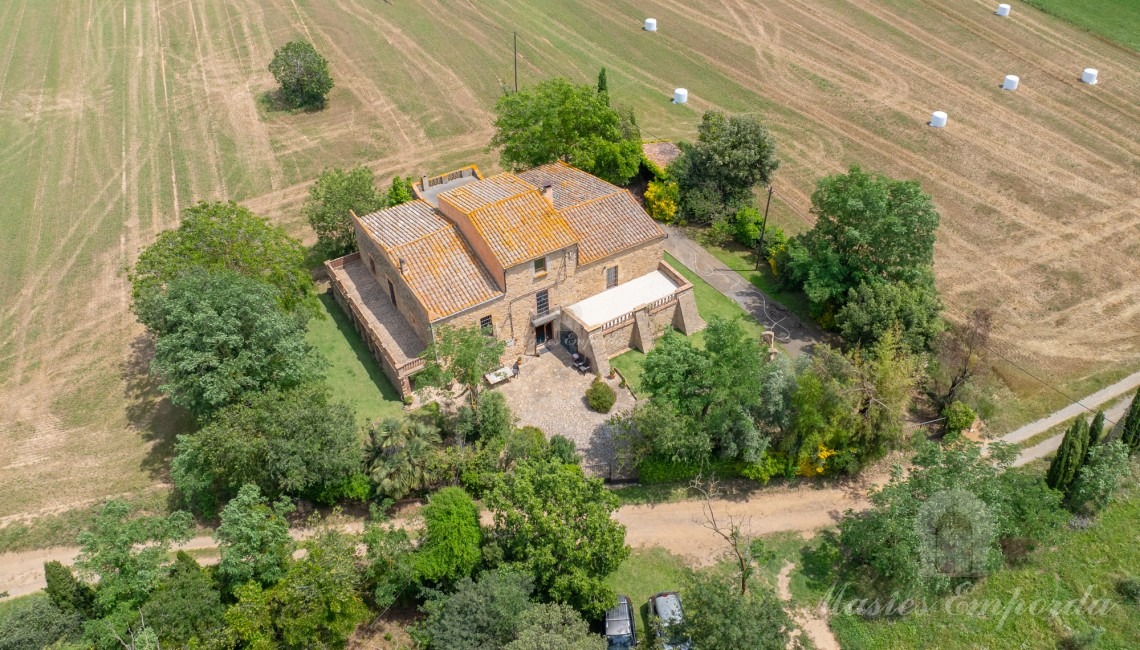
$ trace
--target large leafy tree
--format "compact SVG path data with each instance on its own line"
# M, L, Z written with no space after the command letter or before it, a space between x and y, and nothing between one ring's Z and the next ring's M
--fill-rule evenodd
M484 375L500 366L506 343L486 334L477 327L458 328L445 325L435 331L435 340L419 355L425 362L424 368L416 376L416 386L446 387L455 382L466 388L474 405L476 405L477 392L483 381Z
M610 518L619 501L599 480L586 478L579 466L566 464L550 459L536 459L520 463L513 472L501 476L485 503L494 515L493 537L507 562L526 570L533 576L539 593L550 600L569 604L588 616L599 617L612 605L615 595L603 579L617 568L630 552L625 541L625 527Z
M257 485L262 493L272 498L285 495L331 502L341 497L345 484L362 473L363 449L354 414L346 404L332 401L327 388L322 385L307 384L292 390L271 390L253 396L218 413L215 418L197 433L179 435L171 471L174 484L185 501L198 512L212 513L247 484Z
M81 615L74 610L62 610L50 599L40 594L35 594L5 602L4 610L0 618L0 648L11 649L34 649L62 647L77 647L66 644L77 639L80 631Z
M417 631L429 650L499 650L514 640L521 616L532 606L529 600L533 587L532 577L523 573L501 570L482 573L477 582L467 578L460 581L451 595L435 592L422 607L427 616Z
M690 637L701 650L735 650L745 648L752 650L782 650L788 647L790 633L795 627L771 590L754 585L746 594L735 588L733 582L713 573L700 572L694 574L689 585L682 591L684 619L679 632Z
M372 172L369 168L361 166L348 170L336 168L322 172L310 189L310 195L302 211L318 238L318 245L331 255L343 255L356 249L355 226L351 215L363 216L384 206L384 198L375 188Z
M155 634L161 643L169 647L184 647L207 643L220 635L225 611L220 594L211 578L190 555L180 551L165 577L159 581L156 588L140 611L141 619Z
M904 283L913 287L931 283L935 235L940 219L930 196L923 192L917 182L896 180L885 176L869 174L854 166L846 173L829 176L820 180L812 197L812 212L818 218L812 229L798 236L789 246L789 260L785 267L788 278L803 288L816 314L833 315L847 302L849 292L864 283Z
M871 346L893 327L900 327L904 343L914 352L920 352L928 348L932 340L945 328L939 315L942 307L932 281L925 280L913 285L902 282L861 282L857 287L850 289L843 305L836 315L836 325L845 341L854 345Z
M95 602L95 611L104 616L119 606L136 607L144 602L163 576L171 544L189 540L192 519L188 513L179 511L163 517L133 515L129 505L120 501L110 501L103 506L90 529L77 537L82 549L75 563L82 577L98 581Z
M752 116L727 116L718 112L706 112L698 128L698 140L694 143L683 142L679 144L683 154L669 166L669 177L677 182L680 193L680 218L693 223L708 223L731 216L739 208L751 202L753 188L758 184L769 184L778 166L775 141L760 121Z
M272 595L275 605L275 622L285 646L296 648L341 647L358 624L367 616L368 612L358 593L359 577L355 564L356 539L330 528L302 544L306 554L303 558L292 563L283 579L273 589Z
M400 499L415 491L426 488L430 482L432 461L440 442L438 429L423 420L414 418L389 418L372 426L369 432L370 442L366 464L368 474L379 493L395 499Z
M319 314L321 309L315 295L314 283L305 264L305 248L300 242L288 236L282 228L275 226L236 203L211 203L201 202L184 210L179 228L161 233L153 244L142 251L131 274L134 309L143 324L152 330L156 329L147 308L147 298L164 291L169 283L195 269L210 271L229 270L261 281L273 287L275 300L284 309L302 316Z
M291 502L284 498L273 504L268 503L256 485L248 484L241 487L236 497L231 500L221 512L220 523L214 535L218 543L220 558L216 572L219 581L231 590L252 580L266 586L271 586L281 579L285 573L293 548L286 517L293 509Z
M328 61L318 53L310 42L301 40L289 42L275 52L268 69L280 85L280 97L286 105L294 108L309 107L323 107L327 95L334 85L329 70Z
M375 608L383 610L413 592L408 589L415 581L416 571L414 549L407 531L402 528L372 523L365 528L363 539L366 549L363 589L370 594Z
M1031 476L1009 468L1017 452L1010 446L999 443L990 444L990 457L982 457L980 445L962 438L940 445L921 441L911 472L905 476L900 468L894 471L888 484L870 496L872 507L863 513L848 513L840 523L839 551L842 558L841 575L860 595L905 598L944 594L957 584L975 579L1001 565L1003 548L1028 545L1045 538L1068 517L1060 507L1060 494L1046 487L1040 476ZM960 555L939 553L947 549L956 550Z
M588 624L576 610L564 604L534 604L520 616L515 640L505 646L505 650L606 650L608 642L602 637L590 632Z
M496 104L496 131L490 147L500 149L500 162L504 168L519 170L561 160L616 184L624 184L638 172L641 154L639 138L631 122L609 106L608 93L598 93L596 88L589 85L575 85L562 78L554 78L542 82L533 88L503 95Z
M638 427L650 440L657 454L681 462L704 462L708 449L725 458L757 462L769 442L756 425L759 396L756 387L760 384L763 362L759 345L745 333L739 321L712 318L706 331L704 350L696 349L689 340L674 332L668 332L646 357L642 385L652 396L653 408L638 412Z
M165 292L147 300L147 324L157 336L152 369L163 381L160 389L169 396L172 402L204 420L221 408L259 391L290 388L319 377L320 362L306 341L304 324L276 308L272 289L263 283L230 271L205 272L198 270L174 279Z
M482 531L480 526L478 509L474 501L461 487L446 487L434 493L423 511L424 531L421 543L417 551L416 568L420 580L432 584L447 586L453 585L461 578L470 576L481 560Z

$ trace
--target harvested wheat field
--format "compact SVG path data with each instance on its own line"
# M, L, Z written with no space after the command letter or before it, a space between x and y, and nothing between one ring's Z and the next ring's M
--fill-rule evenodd
M172 3L89 0L61 3L15 0L0 4L0 212L0 475L0 522L56 511L163 482L174 435L188 425L156 396L145 374L147 345L129 310L127 271L141 247L178 221L178 211L195 200L233 198L309 238L298 212L309 182L325 167L368 164L385 183L394 173L416 175L472 162L494 169L489 152L493 101L512 80L511 31L519 32L519 77L522 85L557 74L590 84L605 65L614 102L633 107L647 139L692 138L701 112L711 109L761 114L778 136L784 161L776 182L780 220L806 219L814 178L858 162L866 168L920 180L944 214L937 251L937 276L952 320L983 304L998 309L998 349L1015 362L1073 386L1140 365L1140 55L1019 4L1009 19L995 18L991 2L976 0L714 0L709 2L602 0L556 3L539 0L238 0ZM266 67L275 48L296 37L308 38L329 58L336 85L323 112L290 114L275 111L261 97L274 86ZM940 131L924 125L936 108L950 113L949 127ZM1029 396L1041 388L1011 372L1010 389ZM1099 68L1098 86L1078 83L1083 67ZM998 89L1005 73L1021 76L1016 93ZM689 88L689 105L670 104L673 87ZM659 20L656 35L640 31L648 15Z

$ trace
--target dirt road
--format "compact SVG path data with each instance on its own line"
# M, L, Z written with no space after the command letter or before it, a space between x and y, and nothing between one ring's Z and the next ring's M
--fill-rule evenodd
M868 506L864 495L871 485L886 480L886 474L877 473L873 480L853 481L841 487L801 487L789 489L767 489L740 499L724 499L713 502L718 514L731 514L750 518L751 532L757 535L783 531L806 531L833 525L847 508L862 510ZM634 547L660 546L686 558L695 565L707 565L716 561L723 550L723 544L714 534L700 526L703 504L697 500L648 506L626 506L618 510L614 518L627 526L627 543ZM7 591L13 596L31 593L44 587L43 563L53 560L72 565L79 551L79 547L57 547L48 549L0 555L0 592ZM180 550L201 551L215 548L215 542L210 536L196 537L176 548ZM349 532L359 532L363 527L359 521L343 525ZM311 535L312 530L296 529L292 533L297 540ZM410 519L395 519L396 525L414 525ZM484 513L484 524L490 524L488 513ZM209 562L209 558L198 557L200 561Z

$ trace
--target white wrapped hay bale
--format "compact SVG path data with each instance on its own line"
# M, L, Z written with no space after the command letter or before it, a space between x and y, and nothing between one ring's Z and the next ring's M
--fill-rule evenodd
M656 19L652 18L647 18L644 22L644 30L650 32L657 32L657 23Z
M1006 75L1003 82L1002 87L1003 90L1008 90L1012 91L1017 89L1019 85L1019 77L1015 75Z
M1007 17L1010 15L1011 7L1009 4L999 4L997 8L996 15L1003 17Z
M943 111L934 111L931 115L929 125L935 128L945 128L947 123L948 117L947 113Z
M673 103L678 104L683 104L687 103L688 97L688 93L687 89L683 88L676 88L674 92L674 96Z
M1098 84L1098 69L1087 68L1082 71L1081 82L1088 84Z

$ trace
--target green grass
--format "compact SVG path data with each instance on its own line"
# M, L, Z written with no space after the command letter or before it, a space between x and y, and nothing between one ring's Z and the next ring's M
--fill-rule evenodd
M747 334L759 340L765 328L759 323L737 303L706 282L668 253L664 256L667 262L693 284L698 313L706 322L715 317L726 319L739 318ZM638 397L643 397L640 382L643 372L644 353L636 350L631 350L610 360L611 365L617 368L622 373L631 389ZM703 348L705 332L701 331L689 337L695 346Z
M762 264L760 269L756 270L753 252L732 241L724 246L708 245L704 246L711 254L731 269L739 274L774 301L780 304L803 320L811 322L808 298L801 292L780 288L768 265Z
M948 613L944 603L923 615L915 615L894 621L869 621L849 616L832 616L831 625L844 648L873 649L930 647L935 640L941 650L988 648L1054 648L1060 639L1059 631L1063 626L1082 632L1096 625L1105 629L1104 635L1095 647L1100 650L1133 649L1140 638L1140 607L1121 601L1114 591L1117 579L1140 574L1140 547L1135 523L1140 519L1140 496L1134 493L1126 500L1116 502L1106 509L1094 527L1083 531L1064 531L1056 544L1035 553L1025 567L999 571L980 584L963 601L983 602L997 600L1007 604L1016 595L1026 605L1037 599L1052 601L1080 600L1088 588L1092 590L1090 599L1109 598L1116 605L1104 615L1090 615L1086 612L1062 614L1056 623L1050 615L1012 614L1002 625L997 617L980 617Z
M994 374L989 382L993 387L993 415L987 419L988 432L997 437L1069 405L1072 401L1070 397L1085 397L1116 382L1138 369L1135 365L1113 367L1099 370L1087 375L1067 380L1051 376L1046 377L1052 386L1046 386L1021 370L999 360L994 366Z
M354 409L360 422L369 422L388 417L402 416L404 404L348 318L330 294L326 293L319 296L327 318L310 320L307 341L320 351L329 364L325 374L335 398L348 402Z
M606 583L620 595L629 596L637 614L635 617L638 631L639 646L647 645L649 639L646 634L648 617L647 602L650 596L661 591L675 591L681 588L692 572L681 558L662 548L652 547L633 550L629 558L612 574L606 578Z
M103 503L99 503L85 507L68 510L58 514L42 516L28 522L14 522L0 529L0 553L24 551L57 546L71 546L76 544L79 533L91 527ZM171 493L169 489L160 489L140 493L133 496L119 499L128 502L136 512L144 514L165 515L170 511L170 497Z
M1025 0L1026 3L1041 10L1131 49L1140 51L1140 3L1135 0Z

